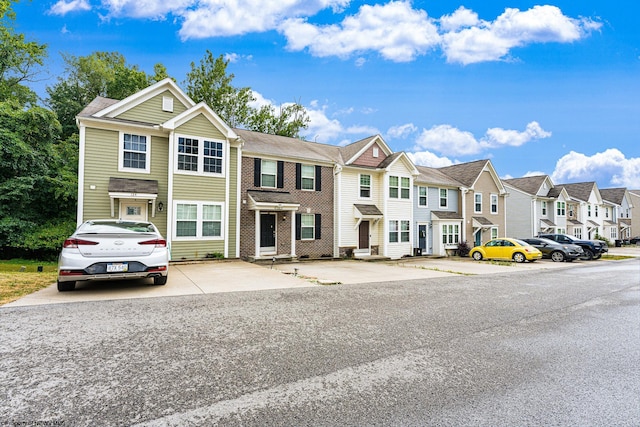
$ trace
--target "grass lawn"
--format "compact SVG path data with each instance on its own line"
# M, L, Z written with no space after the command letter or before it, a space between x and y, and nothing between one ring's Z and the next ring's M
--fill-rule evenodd
M57 272L57 263L53 262L44 262L25 260L0 260L0 305L8 303L46 287L56 282ZM38 266L42 266L42 272L38 272Z

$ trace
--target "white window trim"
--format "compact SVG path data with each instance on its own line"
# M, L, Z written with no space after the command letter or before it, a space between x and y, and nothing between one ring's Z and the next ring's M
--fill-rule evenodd
M561 217L565 217L567 212L567 203L563 201L556 201L556 216ZM562 209L563 213L560 213L561 208L560 207L561 202L563 204L563 208Z
M424 186L418 186L418 196L417 194L418 200L418 207L421 208L428 208L429 206L428 194L429 192L428 187ZM423 196L420 194L420 189L421 189L424 188L425 190L425 195ZM426 198L425 199L425 203L423 206L420 202L420 201L422 197Z
M439 188L438 191L438 204L439 208L448 208L448 203L449 189L443 188ZM444 189L445 193L445 206L441 205L441 201L442 199L441 193Z
M499 238L499 232L497 227L491 227L490 232L491 239Z
M301 213L300 220L300 240L303 241L312 241L316 240L315 225L315 221L316 215L314 214ZM302 235L302 230L306 228L311 228L313 231L313 236L310 238L303 238ZM306 216L311 217L312 217L312 225L310 226L304 226L303 223L302 218Z
M499 198L497 194L490 194L490 214L496 215L499 214ZM493 202L494 198L495 200L495 205L496 209L494 213L493 209L494 204Z
M227 146L227 142L221 139L183 134L175 134L174 139L174 173L178 174L199 176L208 177L217 177L224 178L226 175L226 164L227 162L225 158L228 154ZM180 170L178 167L178 160L180 153L178 151L179 138L185 138L198 140L197 171L192 171ZM222 172L218 173L204 172L204 142L206 141L222 143Z
M196 236L177 236L177 217L175 214L172 220L173 234L173 240L178 241L218 241L225 240L225 208L224 203L220 202L206 201L180 200L174 200L173 205L173 212L177 214L177 206L183 204L188 204L197 205L196 232ZM203 210L203 205L213 205L220 206L221 210L221 236L202 236Z
M308 192L316 191L316 169L315 165L303 164L301 164L300 171L300 186L302 191L310 191ZM304 188L303 183L305 178L308 179L312 179L313 183L312 182L312 187L307 189ZM306 165L307 168L311 168L313 177L305 177L303 173L303 169L304 169ZM276 182L277 180L277 172L276 174Z
M373 189L373 182L372 175L370 174L359 174L358 177L358 197L359 199L370 200L372 199ZM369 196L367 197L362 196L361 193L362 188L361 181L361 177L364 176L369 176Z
M483 200L482 193L480 193L474 192L473 197L473 198L474 213L482 213L482 198ZM477 204L476 200L476 196L480 196L480 210L476 210L476 206Z
M148 174L150 173L151 153L151 135L145 134L140 134L132 132L119 131L119 150L118 167L118 171L123 172L128 172ZM124 135L126 134L140 136L146 138L146 156L145 169L136 168L124 167Z

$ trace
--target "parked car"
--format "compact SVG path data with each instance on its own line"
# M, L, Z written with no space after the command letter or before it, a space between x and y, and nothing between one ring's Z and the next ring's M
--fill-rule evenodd
M562 262L566 261L571 262L583 256L584 252L580 246L572 244L562 244L550 239L542 238L523 238L525 239L520 239L532 245L542 252L543 258L548 258L555 262Z
M58 291L70 291L75 289L75 282L93 280L114 280L148 278L153 278L155 285L166 285L168 274L169 253L166 241L154 225L150 222L109 220L92 220L84 222L76 230L64 243L58 259L58 277L57 281Z
M640 244L640 236L635 236L637 237L632 237L629 241L630 244Z
M527 261L533 262L543 257L541 251L524 241L518 239L508 238L499 238L490 240L486 244L472 248L469 254L472 258L478 261L484 259L506 259L515 261L521 263Z
M606 242L599 240L584 240L576 238L576 237L564 234L540 234L536 237L546 238L564 244L575 244L581 246L584 252L583 256L580 258L586 260L599 259L604 253L608 252L608 246Z

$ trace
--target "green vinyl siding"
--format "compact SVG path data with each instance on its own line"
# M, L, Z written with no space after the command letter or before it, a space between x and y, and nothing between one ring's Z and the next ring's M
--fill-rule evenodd
M109 176L117 176L118 166L118 144L119 132L86 128L85 138L84 177L83 220L103 218L111 218L110 199L108 193Z
M196 176L192 175L174 174L173 191L173 200L190 200L207 201L226 202L225 198L226 188L226 179L221 177Z
M212 241L204 241L192 240L190 241L175 241L171 242L171 260L174 261L206 258L208 254L213 254L215 253L224 254L224 246L225 242L224 240Z
M186 123L180 126L176 129L176 133L192 136L197 136L205 138L209 137L210 138L220 140L226 140L225 136L205 117L201 113L199 115L193 118Z
M120 119L131 120L146 123L160 124L184 112L187 108L179 102L179 100L172 95L170 91L166 91L150 99L145 102L130 109L116 117ZM174 98L173 108L173 112L167 112L162 110L163 95Z

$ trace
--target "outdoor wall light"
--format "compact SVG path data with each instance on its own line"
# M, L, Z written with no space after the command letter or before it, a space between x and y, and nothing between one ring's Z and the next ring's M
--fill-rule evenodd
M162 212L164 208L164 206L163 202L159 202L157 206L157 208L158 212Z

